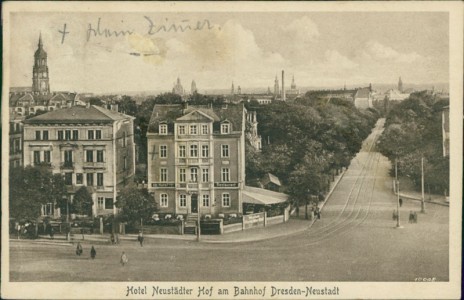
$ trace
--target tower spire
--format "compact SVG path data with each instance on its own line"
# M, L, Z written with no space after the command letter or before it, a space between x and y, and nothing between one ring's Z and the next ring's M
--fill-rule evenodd
M39 34L39 38L38 47L41 48L43 47L42 39L41 35L41 31Z

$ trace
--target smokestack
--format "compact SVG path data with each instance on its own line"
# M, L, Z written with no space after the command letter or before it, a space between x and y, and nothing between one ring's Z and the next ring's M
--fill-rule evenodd
M282 70L282 101L286 101L285 87L284 78L284 70Z

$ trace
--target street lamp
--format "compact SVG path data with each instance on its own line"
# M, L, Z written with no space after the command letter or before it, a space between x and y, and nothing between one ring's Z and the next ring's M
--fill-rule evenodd
M396 228L398 229L403 228L400 224L400 196L399 183L397 169L398 169L397 164L397 159L395 159L395 178L397 197L397 221Z
M424 179L424 157L422 154L421 161L421 213L425 213L425 199L424 184L425 180Z

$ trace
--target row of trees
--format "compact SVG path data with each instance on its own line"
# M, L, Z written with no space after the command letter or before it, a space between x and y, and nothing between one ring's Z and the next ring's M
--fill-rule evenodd
M378 149L384 155L389 158L392 163L397 160L399 164L398 171L399 175L409 177L418 190L421 185L421 157L424 157L424 161L425 181L431 192L442 194L448 190L449 184L449 157L443 157L442 134L442 112L444 107L449 105L449 99L438 99L434 96L424 91L424 92L413 93L409 98L393 106L387 116L385 125L385 129L379 141Z
M331 178L343 167L348 167L351 160L361 148L362 142L370 132L378 117L377 111L373 110L360 111L354 107L352 102L342 99L324 99L307 95L301 99L291 102L274 102L267 106L248 105L250 109L258 110L259 131L263 139L263 148L261 154L255 151L248 145L246 160L246 171L248 184L252 184L268 172L272 173L278 176L285 186L285 190L296 202L307 198L309 194L318 195L328 189Z

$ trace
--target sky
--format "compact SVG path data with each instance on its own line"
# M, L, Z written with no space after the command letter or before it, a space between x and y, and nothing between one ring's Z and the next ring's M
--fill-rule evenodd
M10 45L11 86L32 86L33 57L40 33L47 53L51 91L103 92L171 90L178 76L186 90L190 90L191 80L195 81L200 92L209 89L229 89L232 83L243 88L273 88L275 76L285 69L287 88L293 75L298 86L342 87L345 83L349 86L361 86L371 83L396 84L400 75L405 84L449 83L449 22L448 13L438 12L273 12L209 13L49 13L24 12L11 14ZM130 30L131 34L105 37L105 29L112 31ZM168 28L173 24L180 25L187 29L167 32L162 28ZM63 36L64 23L68 33ZM97 34L99 19L101 34ZM195 30L199 23L203 30Z

